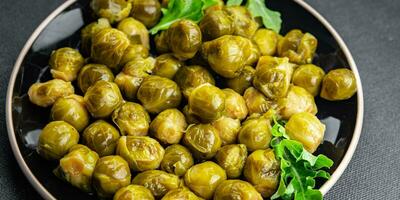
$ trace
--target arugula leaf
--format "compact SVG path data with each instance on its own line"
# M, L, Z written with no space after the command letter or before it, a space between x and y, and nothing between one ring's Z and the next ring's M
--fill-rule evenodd
M278 33L280 32L282 22L280 13L276 11L273 11L267 8L266 5L265 0L248 0L246 6L254 18L259 17L261 17L263 23L265 27L273 30Z
M226 2L226 6L237 6L242 4L243 0L229 0Z

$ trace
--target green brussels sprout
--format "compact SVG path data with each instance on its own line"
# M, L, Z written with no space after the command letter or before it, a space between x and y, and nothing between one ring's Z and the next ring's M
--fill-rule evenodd
M225 9L228 14L231 18L233 22L234 35L242 36L243 37L250 38L254 35L257 30L259 25L256 21L254 21L249 11L245 7L241 6L227 6L229 7L225 7Z
M172 144L174 145L169 146L166 148L164 157L161 163L161 169L166 172L174 174L178 176L183 176L190 167L193 166L194 162L193 158L189 150L185 147L181 145L177 144Z
M130 168L135 171L144 171L153 169L157 169L159 167L162 160L165 152L162 146L156 140L146 136L123 136L119 139L117 147L116 153L128 161Z
M138 174L132 181L133 184L141 185L145 187L151 191L154 197L158 199L164 196L168 191L179 188L182 184L182 182L178 176L159 170L149 170Z
M149 33L147 29L144 24L143 24L139 21L131 17L127 18L126 18L120 22L119 23L117 27L117 29L118 29L123 32L127 35L131 42L131 44L140 44L147 48L148 49L150 49L149 37Z
M124 66L125 65L129 62L138 58L145 58L149 57L149 49L144 46L145 45L137 44L130 44L125 51L124 55L122 57L120 62L120 66Z
M218 88L210 84L204 84L197 87L191 92L188 100L189 112L190 113L200 118L204 122L211 122L217 119L222 116L225 108L225 95L223 91Z
M181 90L183 94L186 98L189 98L191 92L197 87L203 84L208 83L212 85L215 85L215 81L213 77L207 69L198 65L193 65L191 66L184 66L180 68L176 74L174 79L177 84L179 85Z
M143 136L147 135L149 127L150 119L149 115L144 108L144 107L139 104L131 102L125 102L118 108L113 112L112 117L112 121L116 124L120 131L122 135Z
M101 157L111 155L115 153L115 151L120 135L118 131L115 127L103 120L98 120L88 126L84 131L82 135L83 140L82 141L83 143L91 149L97 152Z
M167 31L162 31L162 32L154 37L155 46L158 53L161 54L168 53L169 51L169 46L167 36Z
M249 87L245 92L243 96L245 100L248 110L249 115L258 114L262 114L266 112L270 109L274 109L278 106L277 102L267 98L263 94L253 87Z
M105 118L111 115L113 111L121 105L123 99L118 87L115 83L102 80L96 82L93 86L89 87L87 91L84 96L85 105L93 117L98 118Z
M247 181L249 181L262 196L262 197L267 198L273 195L277 188L279 183L280 167L279 161L275 157L274 151L271 149L267 149L265 150L259 150L255 151L248 156L246 160L245 166L243 172L245 177Z
M78 77L77 82L78 85L82 92L85 93L89 87L93 85L98 81L102 80L112 82L114 81L114 76L112 72L107 66L99 64L86 64L81 70Z
M158 0L129 0L132 4L131 16L140 21L148 28L150 28L157 24L160 18L161 14L161 6Z
M319 92L322 80L325 75L325 73L322 68L312 64L305 64L307 65L302 65L297 68L294 72L293 74L292 81L294 85L299 86L305 89L311 94L314 96L317 96Z
M298 113L293 115L292 116L287 123L285 127L286 128L286 132L291 139L296 140L303 144L304 148L311 153L315 152L315 151L322 142L324 137L325 125L321 123L319 119L315 116L307 112Z
M214 196L214 200L230 200L234 199L243 200L263 200L263 199L260 193L249 183L245 181L241 180L225 180L218 186L215 192Z
M234 78L228 79L226 81L227 86L235 91L240 94L243 95L246 89L252 86L253 77L254 77L255 70L253 67L249 66L245 66L238 76Z
M67 154L70 148L78 143L79 139L79 133L74 127L67 123L63 121L53 121L46 125L43 129L39 137L37 149L38 154L44 158L48 160L57 160L61 158L66 154Z
M221 166L226 172L228 178L232 179L241 176L247 155L247 149L245 145L241 144L234 144L230 145L227 145L220 148L215 157L217 164Z
M79 52L78 50L67 47L64 47L52 52L49 62L50 68L51 68L50 72L51 72L53 78L57 79L61 79L68 82L75 80L77 77L78 73L82 67L84 65L85 61L83 57Z
M270 142L272 138L271 127L270 120L262 116L260 117L251 117L249 118L243 123L238 135L238 139L240 144L242 144L246 145L246 146L249 151L253 151L261 149L267 149L269 146Z
M74 88L71 83L72 82L66 82L62 80L58 79L54 79L49 81L41 83L35 83L31 85L28 91L28 95L31 102L36 105L43 107L47 107L53 105L58 98L71 95L74 94Z
M203 200L203 199L199 197L187 188L185 187L181 187L176 189L171 190L164 195L164 197L160 200Z
M193 152L194 157L200 160L206 160L212 158L216 153L221 146L221 140L219 136L219 131L210 124L195 124L197 125L192 125L188 127L185 134L183 139L183 143Z
M289 62L288 58L283 58L264 56L260 58L257 66L253 81L253 85L267 97L271 99L275 99L285 97L289 88L290 83L293 72L294 65Z
M137 92L144 78L150 75L151 72L154 67L155 60L153 58L149 57L145 59L140 57L137 57L131 61L126 64L125 65L122 71L117 75L115 79L115 83L117 84L121 91L127 99L131 100L135 100L136 98Z
M106 18L99 18L97 21L93 22L86 26L81 30L81 50L86 56L90 55L92 40L93 35L94 35L101 30L107 28L111 28L111 26L109 22Z
M293 115L297 113L304 112L308 112L314 115L318 112L317 107L314 100L314 97L308 92L304 88L292 85L291 85L288 92L286 97L278 100L278 103L280 107L280 116L284 119L288 119Z
M320 96L325 99L330 101L345 100L350 98L355 94L357 90L357 86L355 77L354 73L350 70L345 68L343 68L339 69L331 70L324 78L322 83L322 87Z
M112 23L114 23L120 21L125 18L128 17L132 7L132 5L125 0L91 0L90 6L91 8L98 17L106 18Z
M81 132L89 123L90 116L85 107L83 97L76 95L69 95L71 96L62 97L58 98L51 108L51 119L55 121L64 121L68 123L73 126L77 129L77 131Z
M220 137L222 146L229 144L232 144L236 142L239 131L241 126L240 121L239 119L234 119L227 117L223 116L216 120L217 121L212 122L212 126L216 129L218 130L219 136Z
M203 37L207 40L211 40L215 39L224 35L231 35L235 32L234 31L233 23L231 18L225 10L214 10L216 11L206 13L202 20L200 22L199 26L202 32Z
M287 33L284 37L279 39L277 47L277 52L280 57L288 57L291 62L298 64L307 64L312 63L313 58L316 50L318 42L316 38L312 34L308 33L302 33L302 30L294 29Z
M78 144L71 147L68 154L63 157L59 162L59 166L53 171L55 175L61 179L82 190L85 192L92 192L92 177L93 173L96 163L99 158L98 154L87 147L83 145Z
M257 45L253 42L251 42L250 53L246 63L246 65L254 66L253 65L258 62L259 59L261 54L260 55L260 51Z
M177 109L168 109L163 111L154 118L150 125L150 133L156 138L160 141L165 144L178 144L181 139L186 129L187 125L185 118L185 116Z
M155 66L153 72L153 74L159 76L171 79L172 80L178 71L184 64L180 61L170 54L165 54L158 56L156 59Z
M143 186L139 185L135 185L131 184L120 189L116 192L113 198L113 200L155 200L150 190Z
M225 108L224 115L231 118L236 119L242 120L246 118L248 113L248 111L245 100L241 95L237 93L233 90L228 88L221 90L224 92L225 96Z
M129 169L128 163L120 156L112 155L114 156L107 156L103 157L98 160L93 173L93 186L98 196L103 199L107 198L111 198L118 190L130 184L131 177L131 173Z
M190 113L189 112L189 106L187 105L185 105L182 110L182 112L184 115L187 123L190 124L196 124L200 123L200 121L197 117Z
M137 92L137 97L147 111L151 113L159 113L167 109L172 108L176 108L180 104L181 98L181 93L178 85L173 81L169 79L157 76L150 76L145 78Z
M262 28L257 30L252 39L258 47L262 56L271 56L275 55L277 47L279 36L279 34L274 31L268 29Z
M194 165L188 170L184 176L185 185L191 189L195 194L205 199L211 199L218 185L222 182L227 179L226 173L220 166L215 163L210 161L207 161L202 163Z

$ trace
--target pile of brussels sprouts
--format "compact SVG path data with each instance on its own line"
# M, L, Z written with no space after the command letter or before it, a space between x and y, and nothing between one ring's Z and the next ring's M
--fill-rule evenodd
M32 84L28 93L31 102L39 106L51 108L51 122L43 128L36 151L45 159L59 161L59 166L53 171L59 178L88 193L95 193L99 198L130 199L188 199L231 199L256 200L270 197L275 191L279 183L280 167L270 146L272 116L270 110L274 110L278 118L287 120L286 131L291 138L302 143L309 152L314 152L323 140L325 127L315 116L318 110L313 98L319 94L324 99L335 101L349 99L356 91L356 82L353 73L345 68L335 69L326 74L322 68L311 64L317 48L317 39L309 33L293 30L283 36L260 26L244 7L216 5L206 10L204 18L198 23L188 20L178 20L154 38L155 54L150 55L150 37L147 29L155 25L159 19L161 3L156 0L92 0L91 7L99 19L83 28L80 51L67 47L55 50L51 55L49 63L53 80Z

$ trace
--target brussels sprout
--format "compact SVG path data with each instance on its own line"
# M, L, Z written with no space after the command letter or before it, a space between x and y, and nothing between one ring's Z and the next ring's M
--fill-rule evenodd
M218 88L210 84L204 84L197 87L191 92L188 100L189 112L190 113L200 118L204 122L211 122L221 117L225 108L225 95L223 91Z
M249 118L243 123L238 135L238 139L240 144L245 144L246 146L249 151L253 151L261 149L265 149L269 147L270 142L272 138L270 120L262 116L260 117L251 117Z
M279 39L277 47L277 52L280 57L288 57L291 62L298 64L307 64L312 62L317 46L318 42L316 38L312 34L308 33L303 33L299 29L294 29L286 34L284 37Z
M305 64L307 65L302 65L297 68L294 72L293 74L292 81L294 85L299 86L305 89L311 94L314 96L317 96L319 92L322 80L325 75L325 73L322 68L312 64Z
M304 88L292 85L291 85L287 94L287 95L288 96L277 101L280 107L280 114L283 119L288 119L293 115L297 113L304 112L308 112L314 115L317 113L317 107L314 101L314 97L308 92Z
M230 145L227 145L220 148L215 157L217 163L226 171L228 179L229 178L238 178L242 173L242 172L245 162L247 155L247 149L245 145L241 144L234 144Z
M78 50L67 47L65 47L52 52L49 63L51 70L52 77L56 79L61 79L65 81L72 81L76 79L79 71L84 64L85 61L83 57L79 52Z
M113 112L112 119L119 129L122 135L145 136L148 132L150 120L150 116L146 111L140 104L129 102L125 102L118 108Z
M212 121L212 126L218 130L219 136L221 140L222 145L232 144L236 142L238 134L239 131L241 126L240 121L239 119L233 119L228 117L222 116L222 117L213 122Z
M269 98L274 99L285 97L289 88L290 83L293 72L294 65L289 62L288 58L282 58L266 56L260 57L260 59L256 68L255 77L254 75L253 84L255 88L256 88Z
M80 132L89 124L89 119L90 117L85 107L83 97L76 95L69 95L71 96L62 97L58 98L51 108L51 119L55 121L64 121L70 124Z
M74 94L74 88L71 83L72 82L66 82L62 80L58 79L54 79L43 83L34 83L34 84L30 86L28 93L29 98L32 103L42 107L47 107L53 105L58 98Z
M149 38L149 34L147 29L144 24L143 24L139 21L131 17L130 17L123 20L118 24L117 29L118 29L123 32L127 35L131 42L131 44L140 44L147 48L148 50L150 47Z
M57 160L61 158L66 154L67 154L70 148L78 143L79 139L79 134L75 128L67 123L63 121L53 121L46 125L43 129L39 137L37 149L38 154L44 158L48 160Z
M193 166L188 170L184 176L185 185L189 187L195 194L205 199L211 199L218 185L222 182L227 179L226 173L220 166L215 163L210 161L207 161Z
M171 79L172 80L178 71L184 64L180 61L170 54L164 54L162 55L161 55L156 58L155 67L153 71L153 74L159 76Z
M251 87L255 71L255 70L253 67L249 66L245 66L238 76L234 78L228 79L226 81L227 86L235 91L240 94L243 95L246 89L250 87Z
M229 7L225 7L225 9L228 14L232 19L233 23L234 35L244 36L242 37L250 38L254 35L258 28L258 22L254 21L249 11L245 7L241 6L227 6Z
M260 29L258 29L252 39L258 47L260 51L261 55L266 56L271 56L275 55L277 47L279 35L275 32L271 30L262 28Z
M199 197L188 189L188 188L185 187L181 187L176 189L171 190L167 193L164 196L161 200L203 200L203 199Z
M112 82L114 81L114 76L112 72L107 66L99 64L86 64L81 70L78 77L77 82L79 87L83 93L86 93L87 89L98 81L102 80Z
M215 11L206 13L199 25L200 28L202 32L203 36L206 40L211 40L215 39L224 35L231 35L235 32L234 31L233 23L231 18L225 10L217 10Z
M225 116L235 119L243 120L247 117L248 111L245 100L241 95L237 93L233 90L229 88L221 90L224 92L225 96Z
M206 160L212 158L216 153L221 146L221 140L219 136L219 131L210 124L198 124L196 125L192 125L188 127L185 134L183 139L183 143L191 150L196 158L200 160Z
M132 5L125 0L91 0L90 6L91 8L98 17L106 18L112 23L114 23L120 21L125 18L128 17L132 7Z
M81 30L81 50L86 56L90 55L92 39L93 35L94 35L101 30L107 28L111 28L111 26L109 22L106 18L99 18L97 21L93 22L86 26Z
M197 87L203 84L208 83L214 86L215 82L215 81L213 77L207 69L198 65L194 65L190 66L184 66L180 68L176 74L174 79L175 81L180 87L183 94L186 98L189 98L191 92Z
M350 70L345 68L340 68L342 69L338 69L332 70L324 77L320 96L325 99L332 101L343 100L345 100L350 98L356 93L357 89L356 81L354 73Z
M132 181L133 184L136 184L141 185L145 187L151 191L154 197L158 199L164 196L168 191L179 188L182 184L182 182L179 178L179 177L173 174L170 174L163 171L157 170L149 170L138 174Z
M122 57L120 62L120 66L123 66L129 62L138 58L147 58L149 55L149 49L144 46L140 44L130 44L125 51L124 55Z
M101 157L111 155L115 153L115 149L117 145L117 143L120 137L120 135L117 129L113 126L105 121L101 120L98 120L88 126L84 131L82 135L83 139L83 144L87 145L89 148L97 152Z
M263 199L260 193L249 183L245 181L239 180L225 180L218 186L215 192L214 196L214 200L229 200L233 199L244 200L263 200Z
M196 124L200 123L200 121L197 117L190 113L189 112L189 106L187 105L185 105L182 110L182 112L184 115L187 123L190 124Z
M150 133L156 138L163 143L168 144L178 144L181 139L186 129L187 125L185 118L185 116L177 109L168 109L163 111L154 118L150 125Z
M278 104L274 101L269 99L256 89L252 87L249 87L245 92L243 97L245 100L249 113L249 115L256 114L262 114L266 112L270 109L272 109L277 108Z
M161 14L161 6L158 0L129 0L132 4L132 10L130 15L136 19L137 19L143 23L148 28L150 28L157 24L160 18Z
M121 156L128 161L130 168L135 171L143 171L152 169L156 169L159 167L162 160L165 152L163 148L156 140L146 136L122 136L119 140L117 147L116 153Z
M154 37L155 46L157 51L159 54L168 53L169 51L169 46L167 37L167 31L162 31L162 32Z
M96 163L99 158L98 154L96 152L92 151L87 147L83 145L78 144L71 147L68 154L63 157L59 162L59 166L54 170L54 174L58 177L76 187L86 192L92 192L92 177L93 173Z
M169 146L166 148L164 157L161 163L161 169L166 172L174 174L178 176L183 176L186 172L194 163L193 157L192 156L190 152L187 148L183 146L178 144L174 144L174 145Z
M248 58L246 64L247 65L253 66L259 59L261 55L260 51L257 45L253 42L249 43L252 44L249 46L251 46L249 51L250 51L249 57Z
M155 200L150 190L143 186L139 185L135 185L131 184L120 189L115 193L113 200Z
M311 153L313 153L322 142L323 140L325 129L325 125L321 123L317 117L307 112L303 112L292 115L285 127L286 128L286 132L290 138L298 141L302 143L305 149Z
M93 186L97 194L101 198L111 198L119 189L124 187L130 184L131 177L131 173L128 164L122 157L113 155L115 156L107 156L103 157L98 160L93 173Z
M87 91L84 96L85 105L93 117L98 118L104 118L110 116L114 110L120 106L123 100L122 96L117 85L115 83L109 82L102 80L96 82L93 86L89 87Z
M246 160L245 166L243 172L246 179L248 181L252 184L259 193L261 193L262 197L267 198L271 196L276 190L278 186L279 182L280 169L280 165L278 160L276 160L275 155L272 149L267 149L265 150L259 150L255 151L251 154L249 156Z

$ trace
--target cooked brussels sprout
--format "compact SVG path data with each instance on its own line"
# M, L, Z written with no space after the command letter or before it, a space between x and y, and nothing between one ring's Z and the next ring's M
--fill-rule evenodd
M113 126L105 121L101 120L98 120L88 126L84 131L82 135L83 139L82 142L86 145L91 149L97 152L101 157L111 155L115 153L115 151L120 135L117 129Z
M165 54L158 56L156 59L155 66L153 72L153 74L159 76L171 79L172 80L178 71L184 64L180 61L170 54Z
M257 63L261 55L260 51L257 45L253 42L251 42L250 49L250 53L246 63L246 65L248 65L252 66Z
M248 111L245 100L242 96L234 91L234 90L228 88L221 90L224 92L225 96L225 108L224 115L231 118L236 119L242 120L246 118L248 113Z
M71 83L72 82L66 82L62 80L58 79L54 79L49 81L41 83L35 83L30 86L28 93L29 98L32 103L42 107L47 107L53 105L54 103L58 98L74 94L74 88Z
M197 125L192 125L188 127L185 134L183 139L183 143L191 150L196 158L200 160L206 160L212 158L216 153L221 146L221 140L219 136L219 131L210 124L195 124Z
M106 18L112 23L114 23L120 21L125 18L128 17L132 7L132 5L125 0L91 0L90 6L91 8L98 17Z
M249 151L253 151L261 149L265 149L269 147L270 142L272 138L270 120L262 116L260 117L251 117L249 118L243 123L238 135L238 139L240 144L245 144L246 146Z
M49 63L51 70L52 77L56 79L61 79L65 81L72 81L76 79L79 71L82 67L83 66L85 61L83 57L79 52L78 50L67 47L64 47L52 52Z
M93 177L93 186L97 194L101 198L111 198L119 189L124 187L130 184L131 177L131 173L129 169L128 163L122 158L119 156L105 156L98 160L94 170Z
M167 193L164 196L161 200L203 200L203 199L199 197L187 188L185 187L181 187L176 189L171 190Z
M249 113L249 115L256 114L262 114L266 112L270 109L272 109L277 108L278 104L274 101L269 99L256 89L252 87L249 87L245 92L243 97L245 100Z
M214 196L214 200L230 200L234 199L243 200L263 200L263 199L260 193L249 183L245 181L239 180L225 180L218 186L215 192Z
M200 123L200 119L199 121L198 117L194 116L193 114L189 113L189 106L187 105L185 105L182 110L182 112L184 115L187 123L190 124L196 124Z
M250 87L251 87L255 71L255 70L253 67L249 66L245 66L238 76L234 78L228 79L226 81L227 86L235 91L240 94L243 95L246 89Z
M324 77L320 96L325 99L332 101L343 100L345 100L350 98L356 93L357 89L356 81L354 73L350 70L345 68L340 68L342 69L338 69L332 70Z
M159 170L149 170L138 174L132 181L133 184L136 184L141 185L145 187L151 191L154 197L158 199L164 196L168 191L179 188L182 184L182 182L178 176Z
M155 200L150 190L143 186L139 185L135 185L131 184L120 189L116 192L113 198L113 200Z
M172 108L176 108L180 104L181 98L181 93L179 88L177 84L173 81L169 79L157 76L150 76L145 78L138 90L137 95L138 100L139 100L148 112L153 113L159 113L167 109Z
M220 148L215 157L216 161L226 172L228 178L232 179L241 176L247 155L247 149L245 145L243 144L233 144L231 145L227 145Z
M162 31L162 32L154 37L155 46L158 53L160 54L167 53L169 52L168 39L167 31Z
M129 62L136 59L137 58L147 58L149 55L149 49L144 46L145 45L137 44L130 44L125 51L124 55L122 57L120 62L120 66L124 66L125 65Z
M162 160L165 152L162 146L156 140L146 136L122 136L119 140L117 147L116 153L121 156L128 161L130 168L135 171L143 171L147 170L156 169L159 167Z
M230 17L232 18L233 23L234 35L244 36L242 37L250 38L254 35L258 28L258 22L254 21L249 11L245 7L241 6L227 6L229 7L225 7L225 9Z
M166 172L174 174L178 176L183 176L186 172L194 163L193 157L192 156L189 150L185 147L181 145L177 144L172 144L174 145L169 146L166 148L164 157L161 163L161 169Z
M213 122L212 121L212 126L218 130L219 136L220 137L222 146L224 145L231 144L235 143L237 139L238 133L240 129L241 125L239 119L233 119L228 117L222 116L222 117Z
M199 86L193 90L190 94L188 101L189 113L194 115L200 118L204 122L211 122L217 119L222 116L225 108L225 95L223 91L218 88L210 84L204 84Z
M235 32L234 31L233 23L231 18L225 10L216 10L212 12L207 12L206 14L201 21L199 25L200 28L202 32L203 36L206 40L211 40L215 39L224 35L231 35Z
M79 87L83 93L86 93L87 89L98 81L102 80L112 82L114 81L114 76L112 72L107 66L99 64L86 64L81 70L78 77L77 82Z
M252 39L257 45L260 51L261 55L266 56L271 56L275 55L276 52L279 35L275 32L271 30L262 28L257 30Z
M150 47L149 38L149 34L147 29L144 24L143 24L139 21L131 17L127 18L126 18L120 22L119 23L117 27L117 29L118 29L123 32L127 35L131 42L131 44L140 44L147 48L148 50Z
M215 163L210 161L207 161L202 163L194 165L188 170L184 176L185 185L189 187L195 194L205 199L211 199L218 185L222 182L227 179L226 173L220 166Z
M38 154L44 158L50 160L57 160L61 158L66 154L67 154L70 148L78 143L79 139L79 134L75 128L69 124L63 121L53 121L46 125L43 129L39 137L37 149Z
M292 81L294 85L299 86L305 89L311 94L314 96L317 96L319 92L322 80L325 75L325 73L322 68L312 64L305 64L307 65L302 65L297 68L294 72L293 74Z
M185 118L185 116L177 109L168 109L163 111L154 118L150 125L150 133L156 138L160 141L165 144L178 144L181 139L186 129L187 125Z
M311 153L315 152L318 146L322 143L324 135L325 129L325 125L321 123L317 117L307 112L298 113L293 115L292 116L287 123L285 127L286 128L286 132L290 138L298 141L302 143L305 149Z
M150 120L150 116L143 107L139 104L131 102L125 102L118 108L113 112L112 119L119 129L122 135L145 136L148 132Z
M302 33L302 30L294 29L287 33L284 37L279 39L277 48L277 52L280 57L288 57L291 62L298 64L305 64L312 63L313 58L316 50L318 42L316 38L312 34L308 33Z
M62 97L58 98L51 108L51 119L55 121L64 121L70 124L80 132L89 124L89 121L90 117L85 107L83 97L76 95L69 95L71 96Z
M114 110L120 106L123 100L122 96L117 85L115 83L102 80L96 82L93 86L89 87L87 91L84 96L85 105L93 117L98 118L104 118L110 116Z
M87 147L83 145L78 144L71 147L68 154L63 157L59 162L59 166L54 170L54 174L58 177L76 187L86 192L92 192L92 177L93 173L96 163L99 158L98 154L96 152L92 151Z
M207 69L198 65L193 65L191 66L184 66L180 68L176 74L174 79L177 84L179 85L181 90L183 94L186 98L189 98L191 92L197 87L203 84L208 83L214 86L215 82L215 81L213 77Z
M288 119L293 115L297 113L304 112L308 112L314 115L317 113L317 107L314 101L314 97L308 92L304 88L292 85L291 85L287 94L287 97L283 98L278 101L278 103L280 107L280 114L283 119Z
M130 15L136 19L137 19L143 23L148 28L150 28L154 26L159 21L161 14L161 6L158 0L129 0L132 4L132 10Z
M111 28L111 26L109 22L106 18L99 18L97 21L93 22L86 26L81 30L81 51L86 55L84 56L88 56L90 55L92 40L93 35L94 35L101 30L107 28Z
M246 160L245 166L243 172L245 177L255 188L260 194L261 192L262 197L267 198L271 196L276 190L278 186L279 182L280 169L280 165L278 160L276 160L275 155L272 149L268 149L264 150L259 150L255 151L251 154L249 156Z

